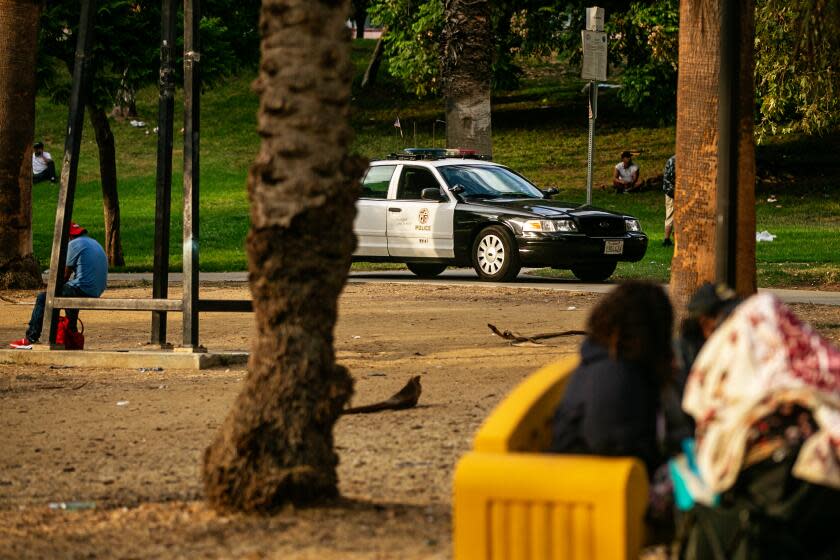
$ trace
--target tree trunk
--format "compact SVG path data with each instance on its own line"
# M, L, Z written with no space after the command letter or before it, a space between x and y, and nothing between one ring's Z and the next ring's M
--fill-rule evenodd
M117 175L114 137L107 116L102 108L88 103L88 111L92 127L94 131L98 149L99 157L100 176L103 199L103 209L105 229L105 250L110 266L124 266L125 263L121 244L120 225L120 212L117 185Z
M136 92L131 88L127 86L122 86L117 92L114 105L110 115L118 119L137 118L136 96Z
M492 156L491 119L491 86L493 42L491 27L491 6L488 0L445 0L445 22L441 41L442 82L446 105L447 147L473 149Z
M254 86L260 97L257 129L262 139L259 153L250 170L248 184L251 207L251 226L247 241L250 283L257 327L244 388L204 456L203 478L206 497L214 508L248 511L271 511L286 502L305 503L337 495L337 456L333 448L333 426L352 392L352 380L345 368L336 364L333 343L338 297L345 283L355 245L352 227L363 161L347 154L352 135L348 120L352 68L349 56L349 34L344 26L349 1L263 0L260 23L262 57L259 74Z
M381 63L384 49L384 39L388 29L383 29L381 34L375 46L361 83L361 88L364 89L374 86Z
M357 0L352 2L354 15L353 15L356 28L356 39L364 39L365 23L367 18L368 2L367 0Z
M34 137L37 51L37 41L42 1L0 0L0 289L19 288L36 288L42 285L39 265L33 254L32 237L32 173L31 160Z
M675 217L676 244L672 266L670 293L677 312L681 313L687 302L699 286L715 280L715 236L718 159L717 153L720 47L719 3L714 0L683 0L681 4L679 40L679 68L677 102ZM740 75L741 93L737 101L740 115L739 138L739 182L737 186L738 198L737 264L738 292L745 296L755 292L755 161L753 131L753 42L754 30L753 1L740 2L742 27Z

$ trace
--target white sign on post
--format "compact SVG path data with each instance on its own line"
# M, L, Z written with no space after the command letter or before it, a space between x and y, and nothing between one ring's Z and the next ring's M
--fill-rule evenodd
M597 31L601 32L604 31L604 26L605 12L603 8L595 7L586 8L586 30L593 31Z
M598 81L606 81L607 77L607 37L606 33L597 31L582 31L583 53L582 73L581 77L583 80Z

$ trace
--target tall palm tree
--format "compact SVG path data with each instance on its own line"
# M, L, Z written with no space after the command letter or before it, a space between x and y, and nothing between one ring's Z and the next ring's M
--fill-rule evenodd
M263 140L248 179L252 223L247 241L251 290L257 327L251 350L248 376L234 406L204 455L203 476L206 497L215 508L267 512L286 502L306 502L337 495L337 456L333 448L333 425L352 392L352 381L345 368L334 363L333 335L339 295L345 283L355 245L352 227L360 175L365 163L347 153L352 135L348 118L352 68L349 56L349 31L343 26L349 13L349 1L263 0L260 22L262 59L254 88L259 93L258 132Z
M31 158L34 133L38 26L43 2L35 0L0 0L0 288L32 288L41 286L40 268L33 255L32 242L32 177Z
M676 308L681 311L694 292L703 282L715 281L715 237L718 160L717 150L720 50L720 5L722 0L682 0L680 5L679 68L677 99L677 181L675 195L676 246L672 266L670 290ZM739 77L740 91L737 101L739 119L737 140L739 160L737 192L738 204L736 247L737 291L744 296L756 290L755 263L755 156L753 132L753 112L754 96L753 71L754 1L738 2L741 24Z
M491 85L493 45L491 18L491 6L489 0L445 0L445 22L441 42L442 82L444 95L446 99L447 147L474 149L486 155L492 155L491 120Z

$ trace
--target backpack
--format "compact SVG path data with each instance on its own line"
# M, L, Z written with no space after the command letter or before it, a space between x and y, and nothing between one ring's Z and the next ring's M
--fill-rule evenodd
M709 507L698 504L680 520L676 542L678 558L682 560L732 560L775 559L828 559L840 557L840 541L838 537L837 520L840 515L840 490L812 484L793 477L792 468L797 456L798 449L788 449L784 457L769 458L742 471L734 487L721 496L721 505Z
M59 317L56 338L56 344L63 345L65 350L82 350L84 347L84 326L81 320L76 320L81 329L80 331L73 331L69 329L69 319L64 316Z

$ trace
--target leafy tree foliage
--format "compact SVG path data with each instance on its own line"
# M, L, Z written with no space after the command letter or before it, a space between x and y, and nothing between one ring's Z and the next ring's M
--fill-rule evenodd
M403 83L406 88L420 97L437 92L440 86L440 66L438 58L440 34L443 28L443 2L439 0L420 2L416 0L381 0L373 3L368 11L376 23L386 28L386 35L384 39L386 56L389 62L389 72Z
M402 82L405 88L419 96L423 96L439 92L441 84L440 51L440 39L444 24L444 2L440 0L372 0L369 12L374 22L386 28L385 53L389 61L389 72ZM503 0L493 2L491 15L494 43L486 47L492 49L492 88L499 89L514 87L518 81L520 70L513 57L520 53L530 53L544 47L543 34L549 34L549 29L559 12L549 7L539 7L545 3L532 0Z
M840 0L756 0L755 70L757 125L759 140L765 135L799 131L810 134L828 131L840 122ZM679 13L679 0L640 0L631 3L609 0L597 2L606 12L606 30L610 35L610 61L622 86L618 93L619 98L633 112L670 122L675 116ZM510 87L516 84L519 70L515 62L517 55L556 55L576 65L581 59L580 31L584 26L585 7L593 3L588 0L504 0L493 3L494 53L493 89ZM442 0L374 0L370 11L376 21L387 26L386 51L393 74L418 95L437 93L439 86L439 38L442 25Z
M94 75L91 81L91 101L101 107L114 101L121 87L134 89L142 83L153 79L158 43L151 34L160 23L159 8L155 6L136 4L120 0L97 3L95 22L95 42L92 50ZM41 86L46 88L56 103L65 103L69 97L70 85L69 78L72 74L78 26L78 2L71 0L49 2L42 14L39 52L42 59L38 67Z
M639 2L631 4L627 12L614 14L605 29L611 34L610 53L625 63L621 79L622 88L618 90L618 97L631 111L665 120L672 120L675 116L676 102L679 5L679 0L658 0L649 4Z
M807 134L823 133L840 124L840 20L840 0L758 0L756 5L755 80L759 117L757 125L759 140L767 135L800 131Z
M101 105L120 104L120 92L133 92L144 85L156 83L158 75L161 28L160 2L153 0L100 0L97 5L93 51L94 65L92 92L94 102ZM206 0L202 2L203 14L201 24L202 46L201 61L203 82L209 85L244 68L255 68L259 58L258 16L260 0L229 2L222 0ZM38 67L40 83L58 103L66 102L70 87L67 74L53 63L59 60L71 73L78 25L78 0L53 0L48 2L41 21L40 49L42 60ZM182 36L183 17L178 19L178 37ZM182 72L181 57L176 62L177 71Z
M755 8L755 74L757 122L756 131L759 141L768 135L799 131L808 134L819 134L840 124L840 75L836 70L840 65L840 0L757 0ZM608 28L612 33L611 50L624 58L625 65L619 98L632 110L651 113L661 118L670 118L675 108L678 38L678 0L658 0L648 4L637 2L631 5L625 14L619 13L610 18ZM642 51L645 56L633 56Z

